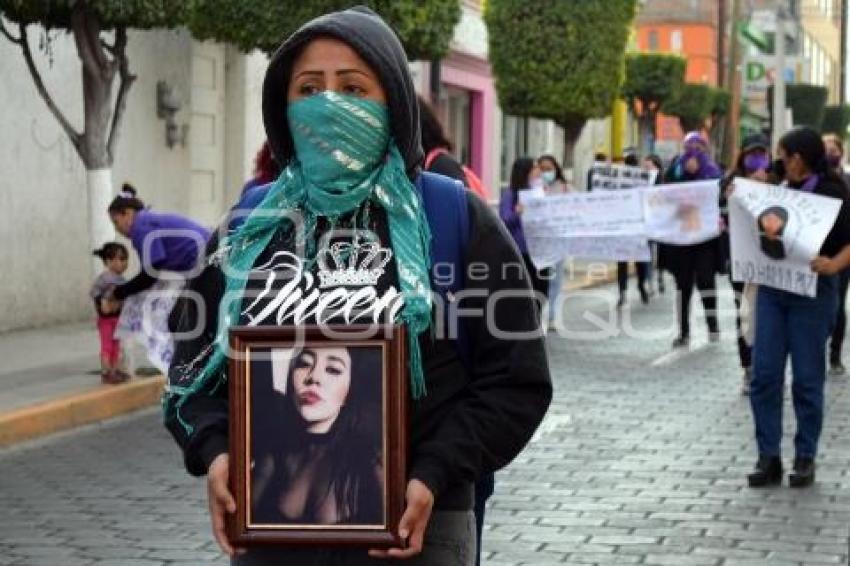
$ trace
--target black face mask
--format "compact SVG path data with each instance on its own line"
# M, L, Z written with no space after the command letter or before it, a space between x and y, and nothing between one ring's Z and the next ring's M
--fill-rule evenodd
M777 159L772 162L770 169L770 172L774 174L778 179L784 179L786 175L785 165L783 159Z

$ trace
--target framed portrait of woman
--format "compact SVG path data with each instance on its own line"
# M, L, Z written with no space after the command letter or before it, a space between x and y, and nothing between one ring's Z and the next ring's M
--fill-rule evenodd
M403 512L406 481L407 397L406 344L404 326L236 327L230 331L230 480L238 511L229 517L228 534L233 544L326 545L360 545L375 547L398 545L397 527Z

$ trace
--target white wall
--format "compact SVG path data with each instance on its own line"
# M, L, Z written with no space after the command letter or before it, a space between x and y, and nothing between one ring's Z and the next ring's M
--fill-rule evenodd
M0 39L0 113L4 134L0 138L0 283L0 331L92 317L92 307L88 298L90 256L84 168L66 137L38 95L17 47ZM164 144L164 122L156 118L156 82L163 78L176 86L179 92L188 98L190 70L190 39L185 32L159 31L130 34L129 49L131 71L139 76L129 95L114 171L114 185L130 180L138 189L142 198L156 208L179 211L185 207L185 188L188 178L188 150L180 147L170 150ZM82 99L80 67L71 36L59 35L54 42L52 67L38 50L38 34L31 41L45 82L70 121L79 128L82 121ZM179 123L185 122L185 110L176 115Z

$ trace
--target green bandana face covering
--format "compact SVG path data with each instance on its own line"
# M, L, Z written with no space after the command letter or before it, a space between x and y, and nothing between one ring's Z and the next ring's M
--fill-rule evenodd
M245 222L221 241L213 261L220 261L225 278L225 290L216 338L205 364L194 376L188 371L168 387L163 400L167 418L172 410L189 433L192 427L180 418L180 408L187 398L202 391L207 384L214 382L213 391L225 382L226 355L229 326L239 324L242 302L227 297L241 297L256 259L268 245L274 233L283 225L295 230L292 213L300 214L303 220L305 258L309 264L315 257L315 234L318 218L325 217L334 225L339 216L360 209L368 201L385 209L389 222L391 246L395 256L399 284L404 303L396 322L407 326L409 343L411 392L415 399L426 394L418 336L431 325L430 266L430 230L419 195L407 175L404 161L390 136L389 115L386 104L328 91L290 103L287 113L296 155Z

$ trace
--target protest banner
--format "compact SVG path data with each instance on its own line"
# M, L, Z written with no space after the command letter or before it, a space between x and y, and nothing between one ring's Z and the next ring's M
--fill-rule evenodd
M651 240L674 245L692 245L702 243L720 235L719 180L710 180L685 183L647 187L641 190L644 200L644 208L646 224L646 236Z
M840 200L736 177L734 181L734 191L729 201L732 274L733 280L762 285L809 297L817 296L817 275L810 269L810 263L818 254L823 243L836 221L841 205Z
M591 168L591 185L588 189L592 191L628 189L654 185L658 172L644 170L639 167L620 164L609 164L602 162L594 162Z
M601 191L594 193L574 193L555 195L540 199L531 200L526 203L522 221L530 255L536 266L545 267L569 256L610 261L648 261L650 256L648 244L645 234L640 191Z

